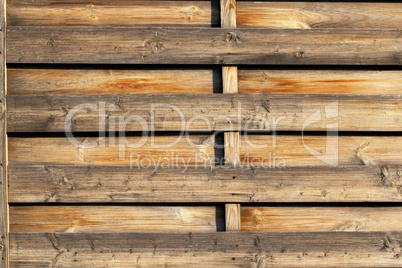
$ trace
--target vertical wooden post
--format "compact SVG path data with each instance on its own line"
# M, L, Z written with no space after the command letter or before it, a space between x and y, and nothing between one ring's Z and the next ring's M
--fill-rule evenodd
M236 0L221 0L220 6L221 14L221 28L236 28ZM223 93L238 93L238 77L237 66L223 66L222 72L223 86Z
M226 230L227 232L240 231L241 231L240 208L240 204L226 204L225 207L225 212Z
M239 154L239 132L224 132L225 150L225 156L226 164L236 166L240 163ZM225 94L234 94L238 93L238 71L237 66L222 66L223 92ZM221 28L236 28L236 0L221 0ZM240 204L226 204L225 211L226 231L240 231Z
M5 33L6 35L5 27L6 23L5 22L6 17L5 14L5 0L0 0L0 39L1 37L0 46L0 75L1 79L0 90L0 160L0 230L0 250L1 254L0 267L8 267L8 253L9 249L8 244L8 217L7 178L6 174L7 164L6 160L7 148L6 123L5 120L6 105L5 101L6 91L6 79L5 73L6 69L5 54Z

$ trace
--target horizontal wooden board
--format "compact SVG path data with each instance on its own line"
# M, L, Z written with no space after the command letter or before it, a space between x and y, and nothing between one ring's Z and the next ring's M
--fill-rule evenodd
M213 93L215 89L219 90L221 87L219 79L214 78L215 73L212 69L174 70L153 70L105 69L47 69L25 68L7 68L7 77L8 95L37 95L60 94L134 94L143 93L152 94L204 94Z
M241 206L241 231L252 232L337 232L341 231L354 232L402 231L402 227L400 220L402 217L402 207L249 207Z
M230 168L226 167L210 169L194 168L184 168L168 169L159 167L143 168L92 166L62 166L41 165L29 166L8 166L9 186L9 203L64 203L79 202L83 203L106 202L254 202L402 202L402 166L359 166L335 168L330 167L269 169Z
M8 25L21 26L83 26L87 25L106 26L134 26L155 25L191 27L192 26L215 26L219 25L219 6L213 5L208 1L160 1L116 0L112 1L102 0L93 0L89 1L73 0L62 1L54 0L7 0L7 21Z
M157 165L164 167L189 166L199 165L208 167L214 163L214 136L204 135L196 135L192 136L182 136L133 137L105 138L87 137L75 138L71 140L68 138L43 138L39 137L31 138L25 138L9 137L8 142L8 159L10 165L39 163L46 164L52 163L82 165L119 165L136 167L137 166L144 167Z
M298 2L284 1L280 2L262 1L257 2L249 1L237 1L237 23L238 27L258 27L281 28L344 28L383 29L401 29L402 19L402 3L380 3L351 2L347 3L343 2Z
M216 208L211 206L209 207L178 207L168 206L164 207L152 206L10 206L10 232L16 233L27 232L48 232L91 233L102 232L106 233L119 232L197 232L206 231L216 232Z
M375 65L402 65L402 30L306 29L238 29L206 28L127 28L105 27L52 27L9 26L7 30L7 63L65 63L140 64L262 64L326 64L335 65L339 64L356 65L368 64Z
M258 93L281 94L345 94L368 95L399 95L402 91L402 76L400 71L382 71L330 70L261 70L239 69L239 93Z
M249 135L240 137L240 161L243 166L285 167L298 166L325 166L370 165L398 165L402 163L402 137L398 136L325 136L318 136L278 135L274 136L264 135Z
M402 238L402 232L374 232L366 233L362 232L314 233L253 233L243 232L229 233L222 232L218 233L196 233L180 234L172 233L168 234L160 233L110 233L106 234L66 233L10 233L10 261L12 267L47 267L51 266L64 267L124 267L143 266L162 267L166 266L173 267L264 267L268 266L285 267L399 267L401 263L400 258L401 250L399 242Z
M158 94L148 95L144 94L118 95L65 95L7 96L8 109L7 114L9 132L61 132L70 131L79 132L104 130L121 131L167 131L200 130L205 131L256 130L275 131L273 130L316 131L337 130L344 131L402 131L402 95L369 96L333 95L233 94L172 94L168 95Z

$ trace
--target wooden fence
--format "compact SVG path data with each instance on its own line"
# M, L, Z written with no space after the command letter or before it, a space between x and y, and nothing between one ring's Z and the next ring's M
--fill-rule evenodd
M402 267L402 75L402 2L317 2L214 0L209 1L69 0L2 0L1 9L1 120L0 129L1 153L0 230L3 267L368 267Z

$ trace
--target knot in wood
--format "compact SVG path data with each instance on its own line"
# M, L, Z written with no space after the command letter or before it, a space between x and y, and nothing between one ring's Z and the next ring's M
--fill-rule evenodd
M301 59L303 56L304 52L302 51L298 51L295 53L295 57L298 59Z
M228 32L226 38L226 42L229 43L233 43L237 44L240 43L240 38L236 32Z
M153 42L147 41L145 44L145 45L151 52L152 53L157 53L161 52L165 49L163 44L159 42Z

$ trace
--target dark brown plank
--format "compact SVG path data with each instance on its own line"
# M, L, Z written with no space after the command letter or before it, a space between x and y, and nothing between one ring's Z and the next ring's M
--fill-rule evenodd
M237 19L239 27L257 27L280 28L350 28L354 29L358 28L367 29L401 29L402 19L402 4L394 2L392 3L384 3L380 2L374 3L360 2L325 2L281 1L283 2L263 1L256 2L250 1L239 1L237 11Z
M248 130L287 130L322 131L338 129L342 131L402 131L402 108L401 95L377 96L322 95L228 94L204 94L190 95L184 94L168 95L160 94L150 95L135 94L131 95L63 95L31 96L7 96L8 110L7 116L9 132L48 132L83 131L114 130L127 131L152 130L163 131L204 130L209 131L218 130L225 131ZM331 119L333 124L328 127L328 123L325 119ZM126 125L123 120L128 120Z
M217 26L219 23L219 11L217 5L211 5L210 1L150 1L128 0L93 0L89 1L75 0L59 1L61 0L7 0L7 24L15 26L83 26L87 25L106 26L142 26L159 25L170 26L191 27L204 26L208 27L212 25Z
M82 233L78 234L60 233L22 233L10 235L11 249L10 261L13 267L129 267L135 266L170 267L264 267L268 266L283 267L394 267L401 267L401 262L400 258L401 252L400 242L402 238L402 232L377 232L365 233L361 232L349 233L257 233L221 233L172 233L168 234L160 233L113 233L92 234Z
M305 29L232 29L208 28L125 28L103 27L46 27L12 26L7 28L7 63L91 63L170 64L325 64L336 64L359 65L365 64L380 65L395 65L402 64L402 30L395 30Z
M402 166L360 166L336 168L331 167L268 169L235 169L227 167L214 169L190 168L152 168L146 169L123 167L89 167L42 165L34 166L9 166L8 170L9 182L9 198L12 203L36 203L57 202L61 203L78 202L86 203L97 202L275 202L402 202L402 184L401 180Z
M171 70L167 69L159 70L129 69L59 69L7 68L7 79L8 95L40 95L63 94L206 94L214 92L214 88L221 88L220 81L214 78L214 70L210 69L179 69Z

